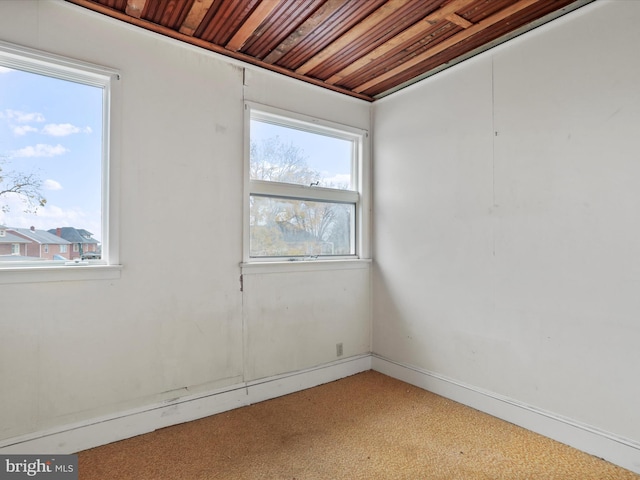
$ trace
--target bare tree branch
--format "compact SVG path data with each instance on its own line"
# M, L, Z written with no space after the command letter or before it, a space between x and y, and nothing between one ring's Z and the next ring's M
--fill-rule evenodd
M6 203L2 202L2 197L13 194L19 197L25 206L24 213L36 213L39 208L45 206L47 199L41 194L42 182L36 174L13 171L5 171L2 166L6 164L6 159L0 159L0 210L6 213L10 210L10 206Z

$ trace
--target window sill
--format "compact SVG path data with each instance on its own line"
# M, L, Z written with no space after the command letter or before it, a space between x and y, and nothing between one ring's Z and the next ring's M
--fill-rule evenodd
M371 263L371 259L349 259L345 260L319 260L268 262L253 262L240 264L243 275L277 273L336 270L365 269L369 268Z
M0 268L0 284L42 283L47 282L74 281L101 280L108 280L120 278L122 265L89 265L44 266L22 267L7 267Z

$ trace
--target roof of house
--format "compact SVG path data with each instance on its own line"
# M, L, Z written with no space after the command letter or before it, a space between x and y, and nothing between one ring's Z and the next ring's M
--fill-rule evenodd
M89 238L93 236L93 233L90 232L84 229L77 229L78 233L82 236L86 238Z
M99 242L95 239L91 238L85 235L92 235L91 233L83 229L77 229L73 227L60 227L60 236L71 243L90 244L98 244ZM57 235L57 229L49 229L48 232L54 235ZM83 233L85 234L83 237Z
M31 240L26 239L23 237L18 236L11 233L10 232L8 228L4 236L0 236L0 243L4 244L9 243L23 243L21 244L31 243Z
M19 233L40 244L68 244L72 243L65 239L54 234L48 232L44 230L33 230L26 228L11 228L7 230Z

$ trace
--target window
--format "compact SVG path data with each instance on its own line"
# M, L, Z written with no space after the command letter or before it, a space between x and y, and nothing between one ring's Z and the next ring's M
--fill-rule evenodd
M365 168L365 131L286 112L263 106L246 103L246 193L245 222L245 257L246 261L362 258L363 254L364 209L363 204L363 172Z
M118 264L116 244L109 241L112 220L109 216L110 194L113 190L110 180L110 114L113 86L119 75L113 70L6 43L0 42L0 156L0 223L10 231L29 227L40 238L59 236L66 242L65 235L90 232L102 253L101 258L83 264ZM55 255L53 260L39 257L36 250L30 250L22 262L3 262L0 253L0 267L18 267L67 265L69 258ZM67 253L67 245L60 245L60 253ZM47 245L42 253L49 253Z
M49 253L49 246L48 244L44 244L43 246L44 250L44 253Z
M20 244L16 243L12 243L11 248L11 255L20 255Z

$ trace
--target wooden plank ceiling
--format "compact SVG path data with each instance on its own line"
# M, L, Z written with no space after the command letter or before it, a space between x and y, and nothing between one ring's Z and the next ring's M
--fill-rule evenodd
M371 101L460 61L476 53L578 7L593 0L66 0L81 6L158 33L299 79L350 95Z

